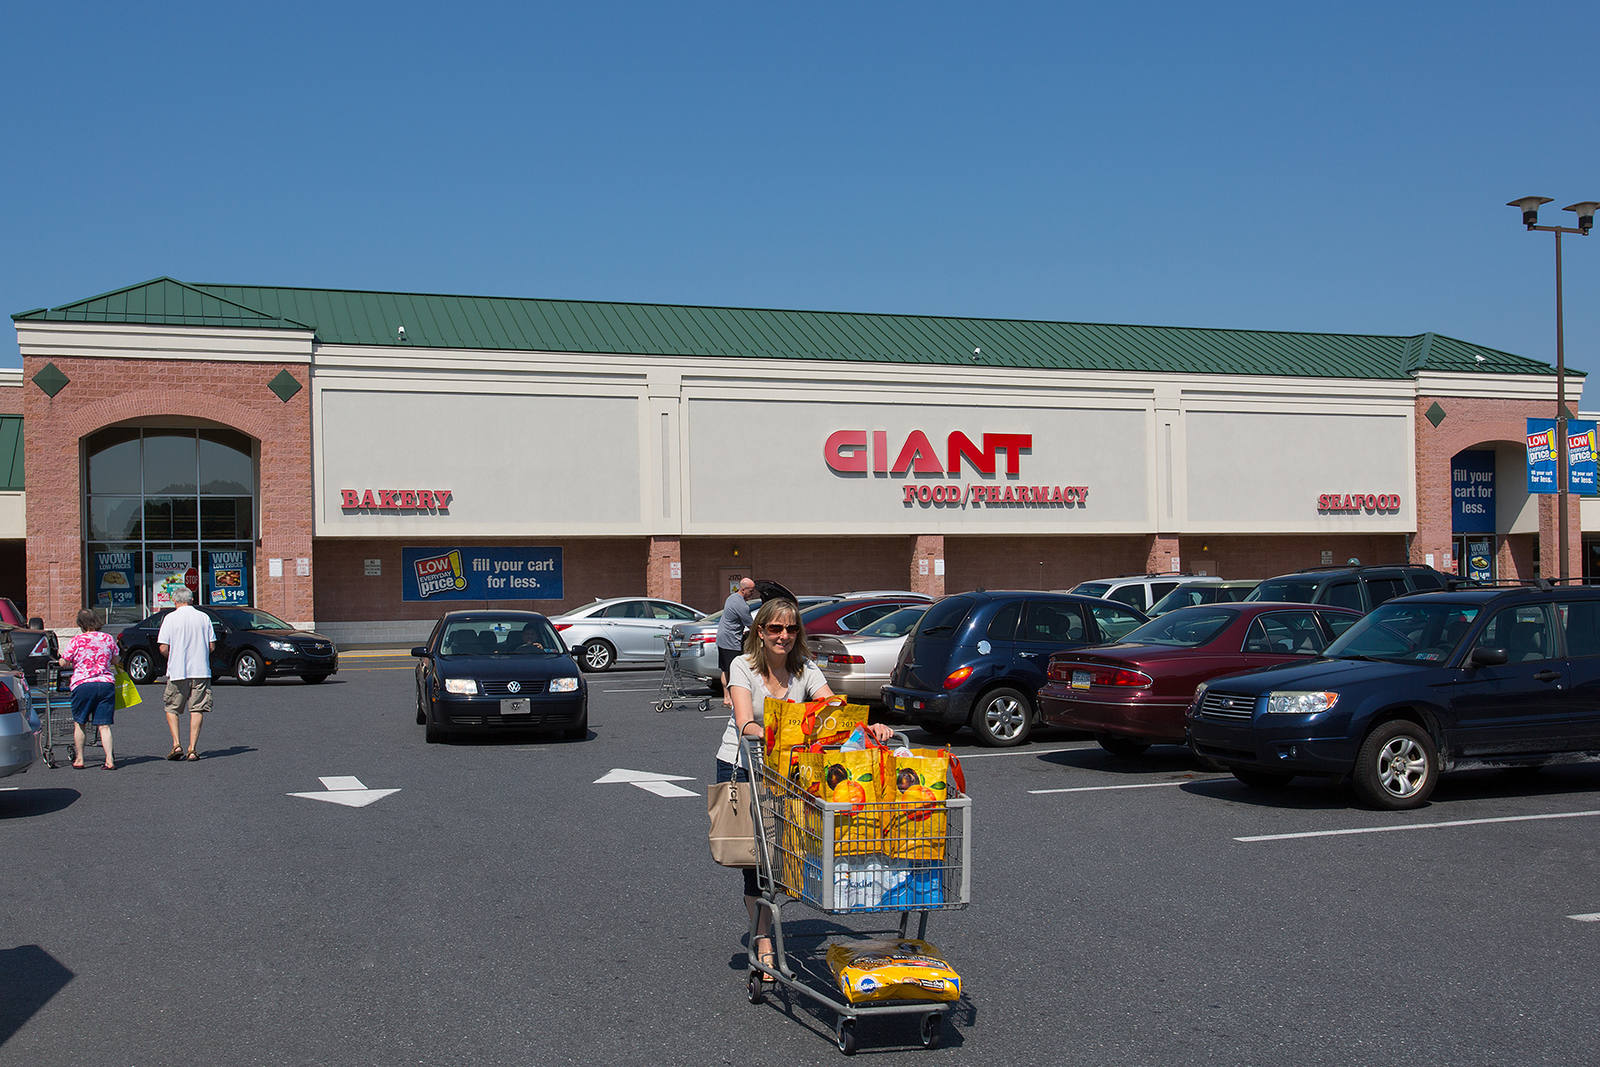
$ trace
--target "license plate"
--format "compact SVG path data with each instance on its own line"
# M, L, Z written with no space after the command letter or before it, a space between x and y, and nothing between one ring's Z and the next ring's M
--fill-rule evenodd
M500 704L500 712L501 716L512 715L528 715L531 710L529 698L519 698L517 699L501 699Z
M1073 670L1070 684L1072 689L1089 689L1091 686L1091 674L1089 671Z
M901 709L903 706L903 699L897 695L890 695L888 703L891 710Z

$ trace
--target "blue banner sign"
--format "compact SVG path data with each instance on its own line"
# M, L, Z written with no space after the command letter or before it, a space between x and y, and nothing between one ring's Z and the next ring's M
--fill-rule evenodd
M408 548L402 548L402 597L404 601L427 601L558 600L563 598L563 563L561 547L466 547Z
M242 605L249 603L250 574L245 550L221 551L212 550L206 553L208 559L207 578L207 602L213 606Z
M1495 496L1495 454L1491 451L1463 451L1452 460L1452 531L1457 534L1480 533L1494 533L1496 519Z
M1533 494L1547 494L1557 492L1557 464L1555 419L1528 418L1526 433L1528 493Z
M135 584L133 556L132 551L93 552L93 589L95 606L104 607L123 607L135 604Z
M1567 420L1569 492L1590 495L1597 494L1596 423L1592 421Z
M1494 555L1492 538L1470 538L1466 540L1467 557L1464 563L1464 575L1471 580L1485 582L1494 580Z
M1528 418L1526 435L1529 494L1550 494L1558 492L1558 465L1556 420ZM1594 495L1597 491L1597 468L1595 452L1595 422L1584 420L1567 420L1568 455L1568 492Z

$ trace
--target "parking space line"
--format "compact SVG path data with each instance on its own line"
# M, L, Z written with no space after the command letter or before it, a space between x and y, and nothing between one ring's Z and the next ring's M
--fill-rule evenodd
M1163 782L1109 785L1099 786L1043 789L1029 790L1028 793L1036 795L1045 794L1137 789L1172 786L1179 786L1196 782L1218 780L1197 778Z
M1355 835L1413 830L1422 830L1525 821L1533 821L1600 816L1600 810L1583 811L1500 817L1356 828L1237 837L1233 840L1246 843L1251 843L1321 837Z
M1587 914L1580 914L1567 916L1568 919L1583 922L1600 922L1600 913L1589 913Z
M1086 748L1094 747L1095 743L1091 742L1081 745L1064 748L1043 750L1024 748L999 752L958 753L959 758L964 762L970 759L985 758L1004 756L1018 756L1022 755L1037 756L1066 752L1081 751Z

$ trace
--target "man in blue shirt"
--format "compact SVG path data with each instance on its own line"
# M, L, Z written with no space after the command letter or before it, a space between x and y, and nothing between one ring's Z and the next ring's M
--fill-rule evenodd
M741 652L746 633L753 623L753 616L747 602L755 593L755 583L750 577L740 578L737 588L727 598L718 624L716 643L723 690L723 704L731 707L731 699L727 691L728 668Z

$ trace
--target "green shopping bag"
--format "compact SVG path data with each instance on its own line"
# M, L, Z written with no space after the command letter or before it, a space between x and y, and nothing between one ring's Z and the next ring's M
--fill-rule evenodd
M131 707L141 703L142 699L136 685L131 678L120 666L114 667L115 687L114 708L121 709Z

